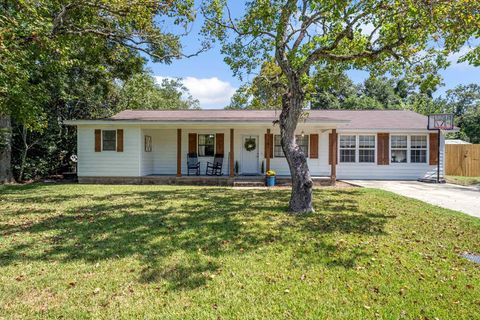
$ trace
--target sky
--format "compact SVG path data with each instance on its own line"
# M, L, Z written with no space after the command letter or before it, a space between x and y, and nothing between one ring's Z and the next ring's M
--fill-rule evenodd
M231 97L242 83L239 79L234 77L230 68L224 61L224 57L220 52L220 46L217 42L212 49L197 56L191 58L173 61L170 65L149 62L148 67L158 79L166 77L182 78L184 84L189 90L193 97L199 100L201 109L220 109L229 104ZM480 83L480 67L474 67L464 63L456 63L459 57L466 52L467 48L450 56L451 66L439 73L443 76L444 84L435 94L436 97L444 95L446 90L453 88L459 84ZM183 40L185 54L196 52L200 46L200 37L198 33L203 21L199 18L194 24L191 31ZM367 72L356 70L346 72L355 83L360 83L368 76ZM243 7L242 1L232 1L230 8L234 16L242 13Z

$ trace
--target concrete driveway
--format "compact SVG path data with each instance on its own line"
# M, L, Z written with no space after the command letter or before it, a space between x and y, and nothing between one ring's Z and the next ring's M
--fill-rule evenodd
M347 180L346 182L363 187L380 189L396 193L397 194L417 199L441 207L462 212L476 217L480 217L480 186L467 187L450 184L437 184L425 183L414 181L394 181L360 180Z

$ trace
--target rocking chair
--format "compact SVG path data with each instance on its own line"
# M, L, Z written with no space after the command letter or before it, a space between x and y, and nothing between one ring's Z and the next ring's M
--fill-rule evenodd
M209 162L207 162L206 173L207 176L214 176L212 175L220 176L222 175L222 171L224 156L223 154L215 154L213 163Z
M190 175L190 171L194 171L196 176L200 175L200 162L198 161L198 157L196 153L188 153L187 156L187 168L188 166L187 174Z

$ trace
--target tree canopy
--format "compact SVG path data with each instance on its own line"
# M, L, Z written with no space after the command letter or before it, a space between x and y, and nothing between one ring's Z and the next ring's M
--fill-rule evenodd
M245 13L237 17L233 16L225 0L204 0L202 10L207 22L203 32L221 41L225 60L237 76L256 71L259 65L273 55L286 80L287 89L282 98L282 111L279 118L282 148L287 159L292 177L292 194L289 208L293 212L312 212L312 182L305 155L295 142L295 131L311 86L310 72L314 67L352 68L368 70L374 74L389 73L395 77L408 74L417 74L427 86L433 86L438 80L431 76L431 70L446 65L445 54L459 51L470 37L478 36L480 2L472 0L408 1L374 0L357 1L317 0L253 0L246 3ZM475 48L465 55L464 59L472 63L478 63L479 49ZM428 76L422 77L428 71Z
M98 118L108 116L127 105L138 108L145 102L147 108L153 108L155 103L161 103L158 107L185 108L196 105L176 79L157 86L144 68L147 57L158 63L170 63L177 59L197 54L207 49L209 44L203 43L192 52L185 52L180 40L187 33L195 17L194 0L161 2L157 1L103 0L66 2L59 0L18 1L7 0L0 3L0 120L1 129L5 144L4 150L10 150L12 133L14 141L13 160L15 172L26 149L33 155L30 164L32 174L26 167L25 174L29 176L54 172L65 160L65 155L75 153L75 133L73 128L63 127L61 122L66 119ZM9 161L6 154L0 150L0 182L6 173L2 170ZM10 117L13 123L13 133L10 127ZM149 84L144 88L138 86Z

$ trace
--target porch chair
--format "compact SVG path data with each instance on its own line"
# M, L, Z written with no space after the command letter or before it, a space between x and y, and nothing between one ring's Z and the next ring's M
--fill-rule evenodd
M196 153L188 153L187 156L187 168L188 166L187 174L190 175L190 171L194 171L196 176L200 175L200 162L198 161L198 157Z
M215 176L220 176L222 175L222 171L224 156L223 154L215 154L213 163L209 162L207 162L206 173L206 175L210 176L217 175Z

